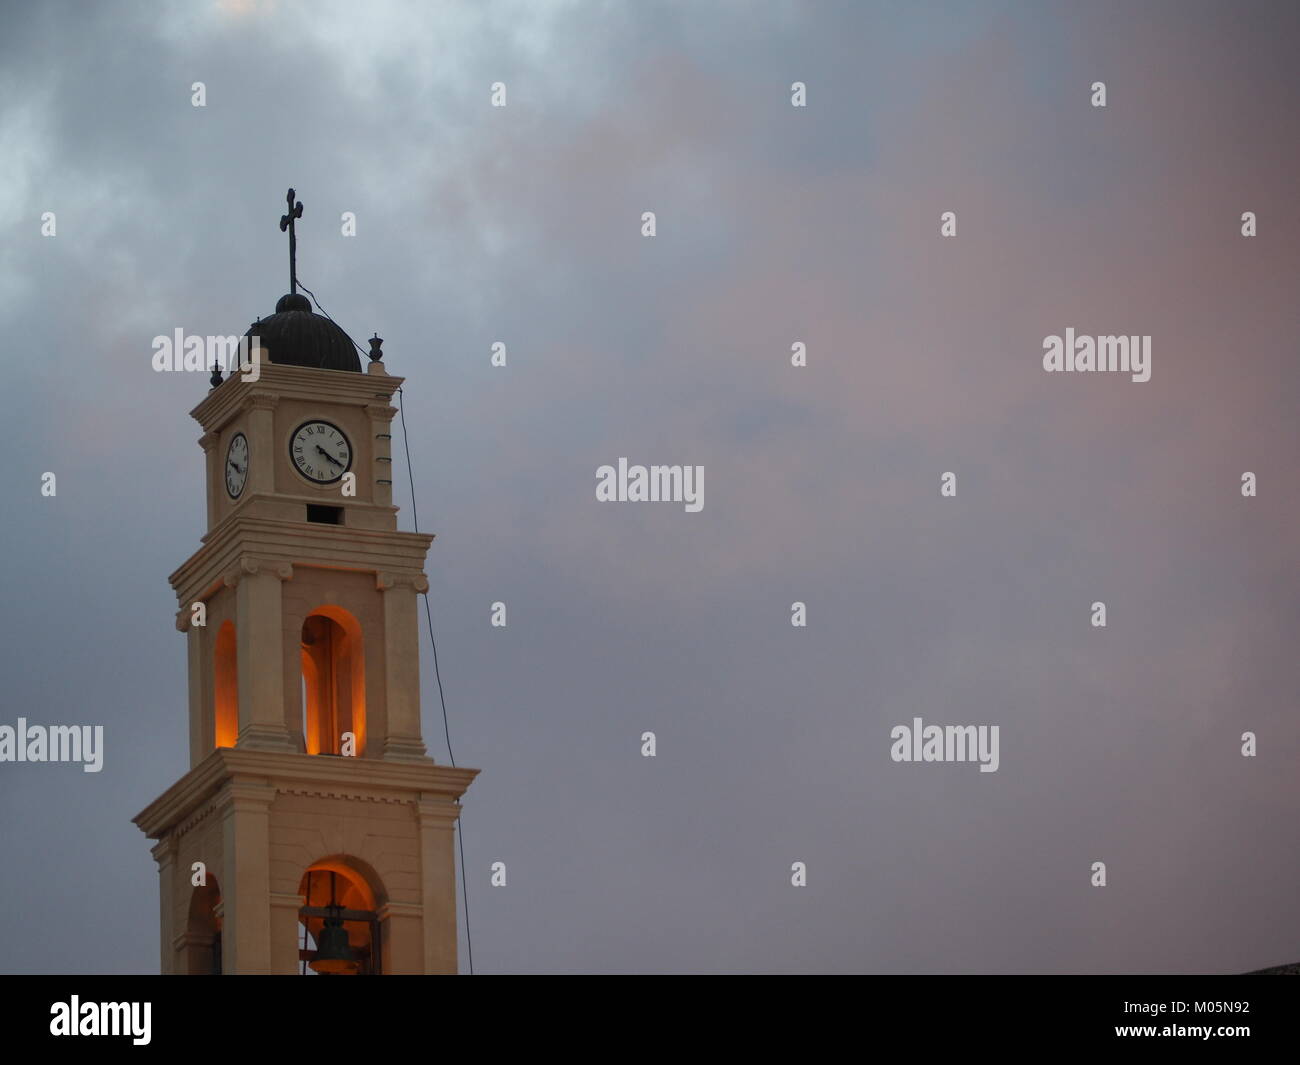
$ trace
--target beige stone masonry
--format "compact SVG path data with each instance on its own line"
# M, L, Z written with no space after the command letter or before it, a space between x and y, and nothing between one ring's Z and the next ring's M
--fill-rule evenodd
M375 875L386 973L455 973L457 968L453 829L460 810L459 800L479 771L470 769L220 747L138 815L134 822L153 840L162 891L163 972L184 973L191 944L185 927L192 862L203 861L221 886L225 971L245 974L298 972L298 885L307 866L323 857L349 858Z

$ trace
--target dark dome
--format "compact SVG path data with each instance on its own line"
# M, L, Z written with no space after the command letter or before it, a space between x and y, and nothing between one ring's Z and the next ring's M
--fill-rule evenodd
M276 306L276 313L255 323L245 335L258 337L269 362L276 364L361 373L360 361L354 344L340 327L325 317L312 312L310 301L300 293L282 296Z

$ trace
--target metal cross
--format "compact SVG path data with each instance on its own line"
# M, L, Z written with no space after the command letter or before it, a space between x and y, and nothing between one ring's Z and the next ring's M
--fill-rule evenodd
M291 294L296 294L297 290L296 269L296 236L294 224L294 219L302 217L303 207L300 201L295 203L295 189L289 188L287 194L286 199L289 210L280 220L280 228L282 232L287 230L289 234L290 250L290 266Z

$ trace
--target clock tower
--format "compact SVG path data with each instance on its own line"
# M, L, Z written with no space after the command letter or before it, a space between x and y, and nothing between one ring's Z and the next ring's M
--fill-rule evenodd
M155 845L160 881L161 968L164 973L454 973L458 970L453 834L461 797L478 771L434 764L421 739L417 597L429 587L423 569L432 535L399 531L392 499L391 400L404 379L388 375L375 337L364 373L350 337L299 294L291 264L291 292L246 334L260 343L251 368L212 377L213 388L191 413L201 426L206 475L207 531L198 550L170 576L188 649L189 771L134 819ZM302 213L290 190L287 228Z

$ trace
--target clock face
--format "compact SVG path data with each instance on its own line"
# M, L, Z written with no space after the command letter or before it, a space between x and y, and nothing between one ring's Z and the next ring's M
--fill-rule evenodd
M290 439L290 457L296 469L309 480L317 484L328 484L339 480L350 468L352 460L352 452L349 440L338 427L323 421L310 421L299 426Z
M247 478L249 466L249 449L247 440L243 433L236 433L228 445L224 475L227 492L232 499L236 499L242 494Z

